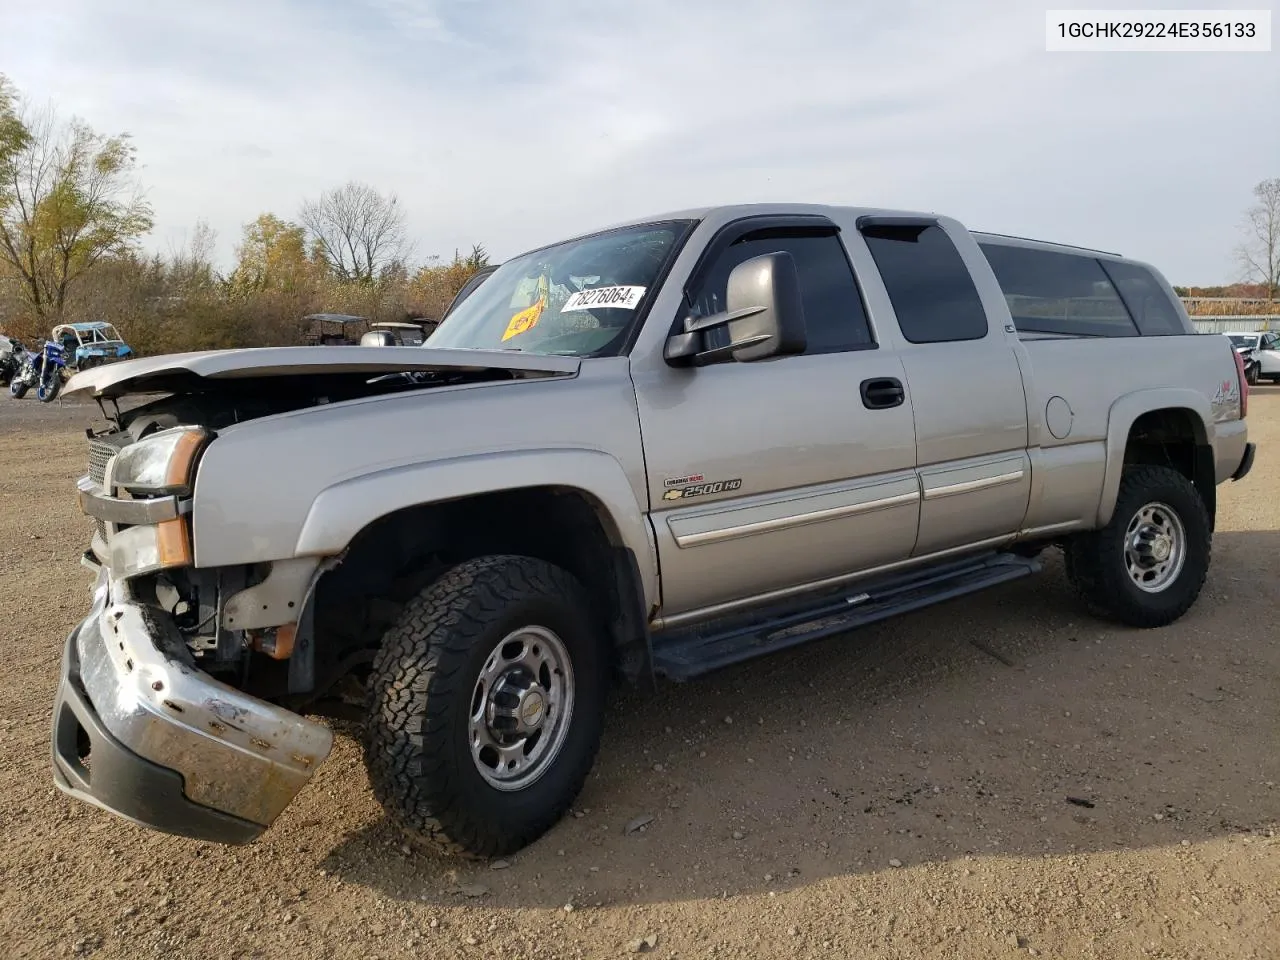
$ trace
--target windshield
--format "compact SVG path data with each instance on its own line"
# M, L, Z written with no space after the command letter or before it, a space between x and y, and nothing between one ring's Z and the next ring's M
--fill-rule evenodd
M606 356L619 354L636 319L692 221L671 221L624 228L543 248L504 263L448 315L426 343L432 348L507 349L533 353L579 356Z
M1235 347L1256 347L1258 337L1254 336L1239 335L1230 335L1230 339Z

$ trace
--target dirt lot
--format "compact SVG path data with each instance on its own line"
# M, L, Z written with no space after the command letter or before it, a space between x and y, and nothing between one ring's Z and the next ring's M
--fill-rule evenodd
M1250 424L1261 453L1248 480L1224 487L1211 579L1198 606L1178 625L1152 633L1116 629L1080 614L1054 556L1043 576L652 695L623 694L612 709L600 760L574 815L508 864L463 866L408 854L383 825L354 742L348 734L276 826L251 847L228 848L162 836L65 798L52 787L47 756L49 713L64 636L87 605L88 574L76 562L87 535L71 495L85 452L79 436L94 408L0 401L0 939L6 957L180 957L207 958L613 957L638 948L661 957L1280 957L1280 655L1276 574L1280 535L1280 388L1261 388L1252 395ZM642 832L624 832L642 814L654 818Z

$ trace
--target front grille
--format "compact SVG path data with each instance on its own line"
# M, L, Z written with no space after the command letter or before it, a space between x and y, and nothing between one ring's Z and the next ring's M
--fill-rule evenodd
M104 482L106 465L118 450L112 444L96 439L90 441L88 471L90 478L97 484L101 486Z
M122 449L133 441L129 432L121 431L115 433L89 438L88 475L92 481L100 486L104 486L105 473L108 462ZM96 531L105 543L107 537L107 529L104 521L95 519Z

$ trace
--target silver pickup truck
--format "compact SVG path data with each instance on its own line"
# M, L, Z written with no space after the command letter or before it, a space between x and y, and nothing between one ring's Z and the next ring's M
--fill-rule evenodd
M215 841L249 842L271 824L329 754L334 733L322 717L356 712L374 794L412 840L469 856L494 856L519 849L553 826L577 795L594 761L608 692L615 681L679 680L1034 573L1045 547L1062 548L1069 577L1095 613L1138 628L1167 625L1192 607L1208 572L1217 485L1248 473L1255 452L1246 435L1247 383L1227 337L1197 336L1166 280L1150 266L1100 251L972 232L949 217L870 209L769 204L686 211L613 227L513 257L471 291L422 347L311 347L232 350L138 359L76 375L67 392L96 397L109 424L90 434L79 503L94 525L84 563L97 571L90 612L68 637L52 733L54 780L66 792L158 830Z

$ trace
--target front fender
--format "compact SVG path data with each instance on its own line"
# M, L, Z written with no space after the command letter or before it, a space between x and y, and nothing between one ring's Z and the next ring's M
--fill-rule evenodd
M548 486L580 490L605 509L625 547L632 549L639 565L646 610L658 603L656 551L644 515L622 467L614 457L597 450L555 448L474 455L386 469L335 484L318 493L301 528L295 549L295 556L330 556L339 553L369 524L400 509L508 490Z
M1198 391L1182 388L1159 388L1133 392L1122 396L1111 407L1108 414L1106 445L1106 461L1096 521L1098 527L1105 526L1111 519L1118 496L1128 438L1133 425L1143 414L1162 409L1181 409L1190 413L1195 426L1197 444L1206 444L1212 415L1209 399Z

